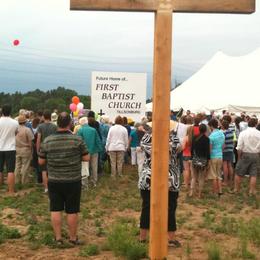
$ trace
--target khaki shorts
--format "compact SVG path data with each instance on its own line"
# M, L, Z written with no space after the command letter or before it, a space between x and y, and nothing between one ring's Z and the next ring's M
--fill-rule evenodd
M209 172L208 179L215 179L222 180L222 161L223 163L222 159L211 159L210 162L210 170Z

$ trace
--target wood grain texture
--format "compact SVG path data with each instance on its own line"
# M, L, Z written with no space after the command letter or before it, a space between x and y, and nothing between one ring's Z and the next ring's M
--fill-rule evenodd
M150 231L150 259L166 259L167 255L168 239L167 233L168 223L168 183L169 161L169 126L171 77L171 63L172 59L171 55L172 41L172 12L158 11L155 17L154 55L153 88L153 106L152 135L152 169L151 192L151 206L150 210L151 214Z
M71 0L71 10L91 10L122 11L132 11L139 12L137 11L148 12L153 12L157 10L158 5L158 1L156 0Z
M160 9L165 9L172 10L175 12L184 12L197 13L201 12L216 13L253 13L255 10L255 0L71 0L71 10L84 10L117 11L154 12Z
M174 0L174 4L173 11L176 12L190 12L194 13L198 12L217 13L251 13L255 12L255 0Z

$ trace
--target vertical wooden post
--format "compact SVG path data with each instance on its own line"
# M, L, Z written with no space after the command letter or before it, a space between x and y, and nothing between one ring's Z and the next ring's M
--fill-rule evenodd
M153 260L166 259L167 255L168 243L167 228L168 230L168 178L169 156L169 127L170 105L171 73L171 68L172 30L172 10L158 10L155 14L154 56L153 87L153 99L152 150L152 169L151 192L151 206L150 211L151 215L150 230L150 258Z

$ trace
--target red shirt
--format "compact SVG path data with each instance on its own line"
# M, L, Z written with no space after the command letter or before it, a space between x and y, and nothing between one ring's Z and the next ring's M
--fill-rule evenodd
M193 133L194 137L196 137L200 135L199 126L193 126Z

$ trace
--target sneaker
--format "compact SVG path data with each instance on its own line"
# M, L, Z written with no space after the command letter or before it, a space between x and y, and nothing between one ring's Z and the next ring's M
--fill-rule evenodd
M170 240L169 239L168 244L169 247L173 247L177 248L181 247L181 243L177 240Z
M48 189L44 189L44 193L48 193Z

